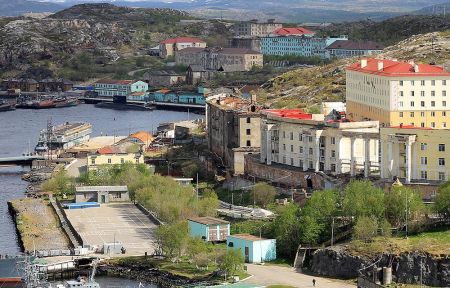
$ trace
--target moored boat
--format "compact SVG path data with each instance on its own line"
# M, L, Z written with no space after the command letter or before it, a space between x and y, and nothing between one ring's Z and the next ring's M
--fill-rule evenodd
M16 108L15 103L9 102L2 100L0 100L0 112L15 110Z
M77 106L79 103L78 99L74 98L60 98L53 100L53 101L55 105L55 108L59 108L68 107Z

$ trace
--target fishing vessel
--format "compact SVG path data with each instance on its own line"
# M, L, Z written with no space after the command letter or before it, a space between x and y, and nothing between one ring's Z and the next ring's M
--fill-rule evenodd
M92 132L92 126L90 123L78 122L71 123L69 122L54 126L52 124L50 120L47 124L47 128L40 131L38 142L35 148L35 152L44 152L50 150L68 149L82 142L88 141Z
M77 106L79 103L78 99L74 98L68 98L64 97L62 98L57 98L53 100L54 104L55 104L55 108L59 108L68 107Z

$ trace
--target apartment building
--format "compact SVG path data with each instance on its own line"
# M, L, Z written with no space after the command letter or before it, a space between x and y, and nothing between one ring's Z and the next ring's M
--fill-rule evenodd
M257 20L253 20L245 22L239 22L234 25L234 32L235 36L257 36L259 37L266 36L271 33L277 29L282 28L282 23L275 23L274 19L269 19L267 22L263 23L258 22Z
M97 93L98 97L106 97L123 96L127 96L133 93L140 92L147 92L148 88L148 84L142 81L126 80L121 80L104 79L97 81L94 85L94 91Z
M207 99L206 110L206 121L209 150L216 156L221 159L222 162L232 174L244 174L244 155L259 152L260 144L260 117L259 110L262 108L249 100L223 94L212 96Z
M438 184L449 180L450 170L450 130L423 128L403 125L398 127L381 128L380 133L381 159L381 178L392 180L396 177L403 179L405 183L419 183Z
M349 122L341 115L336 118L326 117L322 114L308 114L299 109L289 110L285 109L277 110L263 110L261 129L261 145L260 162L269 165L280 164L294 168L301 171L322 172L331 175L337 175L348 172L352 176L362 172L367 178L372 170L379 170L378 149L378 141L379 121Z
M384 45L376 42L370 41L363 41L343 40L339 40L326 47L328 58L340 58L368 56L372 56L380 53L384 50Z
M380 125L386 127L391 126L410 125L423 128L427 127L441 129L448 129L450 122L449 116L450 78L450 73L446 71L440 66L410 62L403 62L392 60L382 60L370 58L362 60L346 68L346 98L347 112L350 118L355 121L370 120L380 120Z
M167 39L161 42L160 41L159 50L159 54L161 58L166 58L172 56L174 56L175 52L187 48L194 47L201 48L205 48L207 43L203 40L199 38L187 37L177 37L175 38Z
M240 48L187 48L175 53L175 60L178 65L183 65L187 66L192 65L199 65L207 70L218 70L226 72L247 71L251 70L254 67L263 67L263 55L256 51Z

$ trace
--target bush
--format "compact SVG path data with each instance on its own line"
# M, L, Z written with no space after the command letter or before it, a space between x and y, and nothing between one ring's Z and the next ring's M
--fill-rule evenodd
M443 217L447 219L450 219L450 181L448 181L448 182L442 185L438 190L438 194L435 200L434 210Z
M359 217L354 228L353 237L358 240L361 240L367 242L373 239L377 234L378 227L377 220L373 218L366 216L362 216L360 217Z
M267 204L271 203L275 201L276 191L276 189L272 186L266 183L257 183L251 190L251 196L253 200L256 204L265 208Z

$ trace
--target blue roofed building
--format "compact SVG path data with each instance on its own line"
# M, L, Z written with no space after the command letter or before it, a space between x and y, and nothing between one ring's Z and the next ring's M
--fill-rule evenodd
M195 217L188 219L188 223L190 231L190 235L193 237L200 237L206 241L217 242L222 241L226 241L228 236L230 235L230 222L218 218L210 217Z
M167 89L162 89L152 93L149 98L151 101L169 103L190 104L206 105L205 96L203 93L199 93L183 91L178 92Z
M235 234L227 237L227 249L239 249L244 257L246 263L261 263L267 261L276 260L276 240L259 237L248 234Z
M341 58L354 57L369 56L381 53L384 48L383 44L371 41L350 41L352 40L344 41L339 40L329 44L326 49L328 55L329 53L329 58Z

